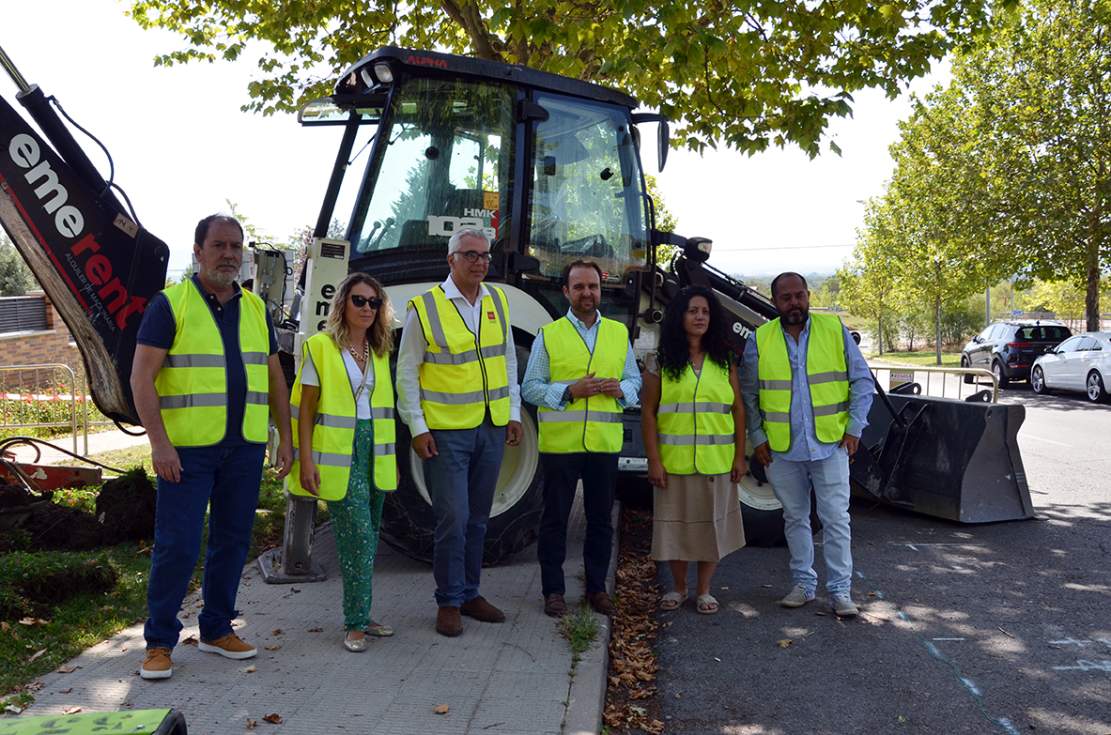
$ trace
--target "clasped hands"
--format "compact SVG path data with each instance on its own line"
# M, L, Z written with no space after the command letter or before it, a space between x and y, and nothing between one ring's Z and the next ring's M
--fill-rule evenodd
M585 376L571 385L570 390L572 397L579 399L597 395L605 395L615 398L622 398L623 394L619 380L611 378L595 378L593 372Z

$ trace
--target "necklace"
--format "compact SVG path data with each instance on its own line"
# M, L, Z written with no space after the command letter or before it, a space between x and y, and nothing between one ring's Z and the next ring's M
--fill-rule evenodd
M356 361L365 365L369 359L370 350L369 345L369 340L365 340L363 344L362 354L360 355L352 345L348 344L347 348L349 352Z

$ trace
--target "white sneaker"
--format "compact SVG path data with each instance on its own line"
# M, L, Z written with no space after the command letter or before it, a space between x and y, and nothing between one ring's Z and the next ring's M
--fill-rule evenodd
M789 593L779 601L780 605L787 608L797 608L801 607L815 599L815 593L808 591L800 585L795 585Z
M837 617L849 618L857 616L859 612L858 608L848 593L843 595L834 595L830 598L833 611Z

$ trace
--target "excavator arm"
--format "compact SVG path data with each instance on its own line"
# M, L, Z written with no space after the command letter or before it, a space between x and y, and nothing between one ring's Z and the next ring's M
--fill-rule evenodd
M100 411L118 422L139 424L132 400L129 381L137 329L147 303L164 287L168 261L168 246L140 226L113 194L111 186L97 171L40 89L25 82L0 48L0 62L20 90L16 97L39 127L36 131L4 98L0 96L0 223L57 309L81 352L93 400Z

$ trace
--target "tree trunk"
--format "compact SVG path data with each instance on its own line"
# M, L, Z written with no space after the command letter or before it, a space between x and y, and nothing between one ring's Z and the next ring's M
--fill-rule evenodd
M1087 258L1087 269L1085 306L1086 324L1086 329L1091 332L1100 331L1100 311L1099 307L1100 275L1098 260L1098 243L1094 240L1089 243Z
M883 332L883 320L882 315L878 317L877 342L878 353L881 357L884 353Z
M936 365L940 366L942 362L941 354L942 350L942 331L941 320L942 314L941 297L939 292L935 299L935 349Z

